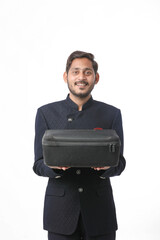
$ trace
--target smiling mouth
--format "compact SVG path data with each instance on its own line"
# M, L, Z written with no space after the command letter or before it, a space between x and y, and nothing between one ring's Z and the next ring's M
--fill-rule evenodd
M76 82L75 85L78 86L83 87L88 85L88 83L83 81L79 81L81 82Z

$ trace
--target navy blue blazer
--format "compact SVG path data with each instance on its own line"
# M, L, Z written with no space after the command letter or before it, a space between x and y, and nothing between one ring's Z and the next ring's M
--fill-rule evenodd
M53 232L68 235L72 234L75 231L80 213L81 213L87 232L90 236L94 236L108 233L109 232L117 230L117 223L115 207L110 180L109 178L121 174L125 167L125 160L123 156L123 134L121 113L119 109L107 104L93 100L91 97L86 104L84 104L82 111L78 111L78 107L68 96L65 100L48 104L39 108L36 115L35 132L35 160L33 168L34 172L40 176L49 177L45 195L44 212L44 229ZM121 152L118 166L105 170L97 171L90 168L71 168L65 171L61 170L54 170L45 165L43 161L42 142L43 135L46 129L95 129L93 128L115 129L121 140Z

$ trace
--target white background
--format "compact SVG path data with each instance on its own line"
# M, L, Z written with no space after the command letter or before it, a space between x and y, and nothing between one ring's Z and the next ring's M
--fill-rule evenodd
M34 157L33 147L34 139L34 126L36 111L39 106L54 101L64 99L69 91L64 83L62 76L65 69L66 59L72 51L79 50L90 52L94 54L99 64L100 81L93 91L93 99L106 102L120 108L122 112L125 141L125 149L124 154L127 161L127 168L120 177L113 178L112 182L117 210L119 229L117 233L117 240L160 240L160 180L159 176L160 168L159 144L160 128L159 86L160 74L160 0L136 0L132 1L122 0L43 0L0 0L0 104L1 120L0 143L1 149L0 154L1 158L0 167L0 239L7 240L42 240L47 239L47 233L42 228L43 201L47 178L39 177L33 173L32 168Z

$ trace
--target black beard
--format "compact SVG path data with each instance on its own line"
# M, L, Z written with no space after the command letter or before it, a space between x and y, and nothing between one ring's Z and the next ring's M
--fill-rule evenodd
M69 83L68 85L69 90L74 96L78 97L82 99L88 97L92 91L94 87L94 85L89 88L87 92L83 93L77 93L73 90L70 88Z
M73 95L82 99L86 98L87 96L88 98L88 94L89 95L91 91L89 92L83 93L85 94L81 93L78 94L71 90L70 91Z

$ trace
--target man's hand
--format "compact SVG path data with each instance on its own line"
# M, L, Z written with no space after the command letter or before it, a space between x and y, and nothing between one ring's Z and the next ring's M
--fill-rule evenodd
M110 166L107 166L103 167L92 167L93 169L98 171L101 170L106 170L110 168Z
M65 171L66 170L70 168L71 167L67 167L53 166L47 166L53 169L57 169Z

